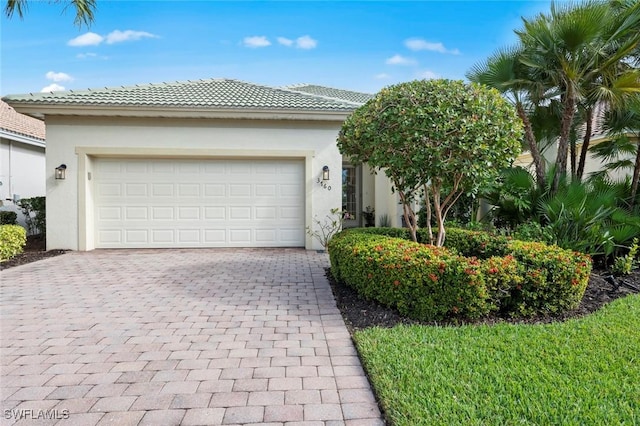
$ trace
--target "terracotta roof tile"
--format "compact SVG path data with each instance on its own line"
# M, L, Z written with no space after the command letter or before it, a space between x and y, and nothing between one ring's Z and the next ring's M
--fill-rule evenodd
M9 105L3 101L0 101L0 129L13 133L45 141L45 126L44 122L38 119L18 113Z

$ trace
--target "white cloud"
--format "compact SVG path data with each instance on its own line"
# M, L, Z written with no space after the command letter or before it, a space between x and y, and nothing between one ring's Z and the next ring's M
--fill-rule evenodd
M424 70L417 73L416 77L420 79L436 79L440 78L440 75L430 70Z
M76 55L76 57L80 59L93 58L97 57L97 54L95 53L89 52L87 53L81 53Z
M266 47L271 45L271 42L264 36L253 36L249 37L245 37L243 40L243 44L247 47L254 48Z
M104 37L98 34L92 32L88 32L84 34L70 40L66 43L70 46L79 47L83 46L98 45L104 40Z
M317 40L314 39L307 35L299 37L296 40L296 47L302 49L312 49L316 47L317 45Z
M62 86L55 83L53 83L45 87L40 91L43 92L47 92L62 91L66 90L65 87Z
M122 31L118 30L114 30L106 36L106 43L111 44L128 41L134 41L139 40L143 38L157 38L158 36L147 32L141 31L128 30Z
M55 73L57 72L50 71L45 74L45 77L49 80L56 82L72 81L73 79L71 76L65 73L61 72Z
M460 51L457 49L447 49L442 43L438 42L430 42L423 39L416 38L413 38L405 40L405 46L411 50L416 51L424 50L428 51L432 51L440 53L446 53L456 55L460 54Z
M283 37L278 37L277 40L279 44L283 45L288 47L293 45L294 41L290 39Z
M105 42L108 44L112 44L127 41L132 41L139 40L143 38L157 38L158 36L147 32L141 31L127 30L123 31L115 30L105 36L91 32L86 33L68 41L67 45L76 47L89 46L95 46Z
M398 54L397 54L385 60L386 64L393 65L413 65L417 62L414 59L410 58L404 57Z
M374 78L380 80L386 80L391 78L392 77L388 74L384 73L380 73L376 75L375 74Z

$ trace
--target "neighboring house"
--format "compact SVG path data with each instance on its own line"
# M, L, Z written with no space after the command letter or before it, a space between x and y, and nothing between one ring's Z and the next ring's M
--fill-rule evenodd
M611 139L604 128L604 120L605 108L603 104L599 104L596 108L593 115L591 137L589 144L590 148ZM583 178L588 178L590 174L602 171L607 162L595 156L588 151L585 163ZM514 166L520 166L533 171L533 159L530 152L526 150L514 161ZM557 143L549 145L542 154L546 164L549 168L555 163L557 154ZM623 169L608 172L609 177L614 180L619 180L632 175L633 169ZM577 156L576 163L578 163L583 143L583 136L585 132L585 126L583 125L579 128L577 137L576 150ZM627 134L630 140L640 144L639 132L632 134ZM625 159L635 163L635 155L629 154L620 158L620 160ZM567 167L570 168L570 157L567 162Z
M44 196L46 192L45 177L45 125L43 121L17 112L10 106L4 102L0 101L0 210L9 210L18 212L19 222L23 223L21 212L14 202L22 198L28 198L38 196Z
M400 221L398 205L385 176L344 163L337 147L336 139L343 120L372 95L308 85L275 88L229 79L204 80L88 90L6 96L4 100L22 113L44 119L47 127L46 173L47 181L47 249L91 250L95 248L160 247L303 247L320 250L320 243L306 233L316 218L323 221L334 207L345 207L357 217L350 225L362 224L361 214L366 206L374 207L377 214L388 213L395 225ZM55 168L66 164L65 180L54 178ZM329 180L323 180L324 166L329 168Z
M17 112L5 102L0 101L0 195L2 201L45 195L45 125L43 121Z

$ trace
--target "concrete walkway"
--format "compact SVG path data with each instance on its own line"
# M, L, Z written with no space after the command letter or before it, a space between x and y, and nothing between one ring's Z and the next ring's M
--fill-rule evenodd
M107 250L84 253L74 252L0 272L1 424L148 425L177 424L189 425L250 424L287 425L383 425L376 402L325 277L328 256L299 249L198 249L190 250Z

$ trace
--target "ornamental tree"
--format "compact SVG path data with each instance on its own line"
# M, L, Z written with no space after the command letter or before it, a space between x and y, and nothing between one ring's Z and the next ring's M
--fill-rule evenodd
M430 243L442 246L445 239L444 223L448 212L463 193L475 193L477 189L495 179L499 170L510 165L519 153L523 126L514 109L496 90L473 83L440 79L412 81L384 88L377 95L351 114L344 123L338 137L339 151L356 164L367 163L377 171L383 170L392 182L392 190L399 194L405 219L415 242L417 226L416 213L413 206L420 196L425 196ZM431 214L436 217L437 233L435 239L431 227Z

